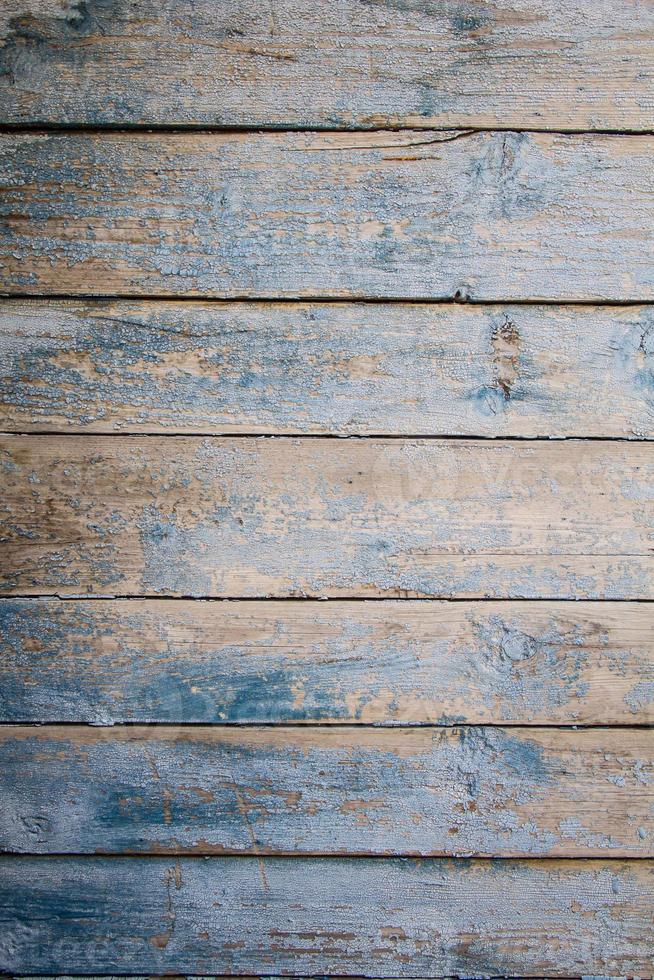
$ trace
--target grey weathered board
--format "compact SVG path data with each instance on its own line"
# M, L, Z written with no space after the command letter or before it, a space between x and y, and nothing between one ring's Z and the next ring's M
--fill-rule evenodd
M223 297L466 298L485 300L654 300L654 195L653 136L406 132L361 133L173 134L4 134L0 139L0 179L4 191L0 206L0 291L15 294L174 295Z
M0 970L18 973L123 973L127 962L132 972L373 975L378 977L505 976L652 976L654 873L653 861L458 861L431 859L287 859L258 857L170 858L5 858L0 861L0 902L4 919L0 940Z
M471 727L456 728L244 727L117 728L0 726L0 851L22 853L189 853L431 855L649 857L654 839L654 732L639 730Z
M654 15L650 2L598 0L581 4L572 0L460 0L439 3L432 0L347 0L331 4L300 0L247 4L239 0L162 1L146 11L124 0L63 3L59 0L5 0L0 25L0 121L93 124L150 123L194 125L306 126L455 125L581 129L654 129Z
M576 724L654 724L654 607L648 603L379 601L375 602L309 602L0 599L0 722L42 722L307 723L409 724L504 723L527 725Z
M654 437L654 307L618 307L306 303L82 302L8 300L0 305L0 429L22 431L254 432L508 436L575 436L649 438Z
M6 558L0 584L5 594L63 594L252 596L387 596L654 599L653 501L654 453L649 443L564 441L560 443L426 440L259 439L4 435L0 443L5 489L0 522Z

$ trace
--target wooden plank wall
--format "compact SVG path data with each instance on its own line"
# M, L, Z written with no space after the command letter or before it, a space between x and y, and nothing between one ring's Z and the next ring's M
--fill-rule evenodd
M0 529L0 973L21 978L145 977L558 978L654 976L654 8L650 2L546 0L270 0L166 0L149 7L120 0L5 0L0 18Z

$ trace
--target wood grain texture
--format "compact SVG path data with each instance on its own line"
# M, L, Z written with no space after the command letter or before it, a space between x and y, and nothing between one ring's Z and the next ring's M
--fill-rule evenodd
M654 606L636 603L604 603L384 601L380 602L237 602L5 599L0 601L0 722L83 722L266 723L447 724L457 723L582 724L654 724Z
M202 727L163 728L21 727L0 727L0 851L19 853L114 853L450 855L597 857L654 857L654 733L646 730L459 728L228 728Z
M465 862L431 859L300 859L266 858L152 859L90 858L3 858L0 903L4 925L0 939L0 969L20 973L123 973L126 961L134 973L266 973L358 975L365 971L380 977L507 976L652 975L654 864L650 861Z
M6 553L0 586L8 594L204 595L229 597L311 595L548 598L653 598L652 550L654 455L649 443L593 442L496 442L393 440L211 439L143 437L7 436L0 443L5 489L0 528Z
M5 134L0 140L0 180L5 191L0 206L0 289L6 293L242 297L446 298L463 297L484 300L654 300L654 276L651 259L654 242L654 136L573 136L515 133L413 133L404 131L348 134Z
M511 306L328 304L15 301L0 303L0 428L17 431L83 431L316 433L514 436L654 437L654 314L651 307Z
M247 4L239 0L164 1L146 13L124 0L94 0L65 3L60 0L5 0L0 26L1 121L92 124L115 123L377 127L381 125L641 129L653 129L654 16L650 2L624 0L618 7L606 0L581 5L570 0L458 0L442 4L427 0L376 0L317 5L308 0L275 0L270 4Z

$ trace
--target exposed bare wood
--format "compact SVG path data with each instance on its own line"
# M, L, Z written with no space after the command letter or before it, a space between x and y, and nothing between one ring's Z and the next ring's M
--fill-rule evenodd
M651 307L510 306L326 304L14 301L0 303L0 428L17 431L253 432L513 436L583 436L654 437L654 316Z
M109 724L120 721L219 723L341 722L371 724L517 723L522 724L654 724L654 605L634 603L480 602L399 601L367 602L237 602L1 599L0 605L0 722L86 722Z
M456 0L447 3L430 0L345 0L336 4L317 4L307 0L275 0L270 4L247 4L239 0L163 0L146 11L123 0L64 3L59 0L5 0L0 21L1 121L99 124L136 123L301 126L508 126L565 129L654 129L654 16L650 2L597 0L581 4L568 0Z
M5 134L0 140L0 178L4 191L0 207L0 290L13 294L175 295L223 297L464 298L487 300L654 300L651 256L654 245L654 136L578 136L514 133L405 132L298 134Z

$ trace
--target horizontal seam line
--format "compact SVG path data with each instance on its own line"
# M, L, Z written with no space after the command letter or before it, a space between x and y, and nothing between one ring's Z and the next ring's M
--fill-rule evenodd
M616 307L629 309L654 306L654 299L617 300L597 299L532 299L516 298L482 299L454 297L370 296L355 293L351 296L323 295L271 296L250 294L239 296L190 295L171 293L92 293L52 293L8 292L0 287L0 299L3 304L18 304L22 302L40 303L46 305L52 302L78 303L79 305L117 303L129 306L135 302L168 304L172 305L222 306L239 305L248 306L261 305L316 306L401 305L412 307L437 305L456 307L467 306L492 307L509 305L513 306L556 307Z
M153 438L176 439L209 439L236 440L251 439L333 441L343 442L348 441L401 440L420 441L457 441L493 443L510 442L525 442L553 443L572 442L637 444L654 441L654 435L621 436L547 435L489 435L434 433L345 433L333 432L320 433L297 431L281 431L277 432L263 431L231 432L218 429L174 432L151 430L77 431L72 427L68 429L10 429L0 430L0 436L75 438Z
M268 729L273 730L290 729L305 731L312 729L350 729L354 731L369 729L414 729L455 732L460 729L508 728L529 733L540 730L581 731L648 731L654 729L654 722L614 723L546 723L528 724L521 722L461 722L445 724L430 722L371 722L359 723L348 721L274 721L170 721L126 720L111 722L28 720L24 721L8 721L0 719L0 732L17 728L31 728L39 732L45 727L63 729L81 729L89 731L143 728L148 731L159 728L193 730L200 728L215 729Z
M97 594L91 593L69 594L53 592L40 593L21 593L0 595L0 602L23 601L36 602L45 600L66 602L89 601L111 602L120 601L186 602L191 601L218 603L238 602L251 603L259 602L272 603L324 603L333 602L364 603L406 603L410 602L431 603L564 603L576 604L583 603L640 603L644 605L654 603L654 598L581 598L541 596L532 597L444 596L367 596L353 595L261 596L173 594L163 595L153 593Z
M206 980L196 974L182 974L178 973L164 974L150 973L130 974L115 972L108 974L99 972L85 973L77 971L73 974L29 973L22 971L16 971L12 974L0 973L2 980L25 980L46 978L52 980L75 980L79 977L91 980L113 980L118 977L122 980L175 980ZM305 971L301 974L288 974L284 975L249 971L248 973L214 974L210 980L277 980L386 980L371 974L314 974ZM510 974L506 973L501 975L485 974L486 980L587 980L579 975L560 974L555 978L545 976L541 973L537 976L530 974ZM446 974L414 975L402 975L403 980L470 980L470 974L461 974L451 971Z
M376 305L381 306L398 305L449 306L458 307L473 306L486 307L503 305L537 307L587 307L626 308L654 306L654 298L613 299L601 298L569 299L496 297L487 299L459 298L452 296L386 296L314 294L281 296L240 294L225 296L208 294L144 293L129 292L121 293L69 293L8 291L0 285L0 300L7 301L75 302L83 303L102 302L139 302L191 304L227 304L324 305Z
M421 124L402 125L394 124L367 126L343 126L312 124L308 125L283 123L275 124L147 123L98 123L37 121L23 122L5 122L0 122L0 133L30 133L97 134L145 134L246 135L298 133L327 135L331 134L419 133L463 133L470 135L489 133L517 133L568 136L649 137L654 136L654 128L556 128L515 126L475 126L462 121L461 125L440 126L431 124Z
M610 443L617 442L629 444L652 441L653 437L607 436L530 436L502 435L494 436L458 434L382 433L351 433L259 432L220 432L211 430L192 432L123 431L97 432L51 429L47 430L0 430L0 436L27 438L37 437L106 438L144 438L148 439L173 438L193 440L220 439L224 441L246 439L289 441L318 440L340 443L350 440L367 441L453 441L474 443L478 442L498 445L504 442L518 442L523 443L536 442L551 445L564 442L587 443Z
M225 851L192 851L172 848L156 853L125 850L121 852L105 851L73 852L58 851L46 852L28 852L0 850L0 857L21 858L39 858L78 859L82 858L137 859L159 858L204 859L214 857L222 860L236 858L298 860L399 860L404 859L415 860L466 861L470 860L519 862L524 861L543 861L542 857L532 855L510 854L480 854L464 851L456 855L446 852L399 851L395 852L369 853L362 851L304 852L276 851L272 852L264 851L257 849L243 852ZM554 861L566 860L575 861L654 861L654 854L635 855L628 852L613 854L607 859L602 853L592 854L587 853L556 855L544 859Z
M467 852L457 855L426 855L416 852L407 852L384 854L369 854L364 852L304 853L283 852L272 854L252 853L215 854L185 853L179 855L190 861L203 861L214 858L218 860L289 860L302 861L311 860L330 861L346 859L382 862L407 859L423 862L427 860L468 863L474 861L487 863L500 861L520 863L524 862L549 863L588 861L596 863L649 861L654 863L654 857L642 855L579 855L542 856L533 855L513 856L471 855ZM163 855L140 852L125 854L113 852L106 853L62 852L41 853L37 852L0 852L0 858L18 861L25 859L52 860L67 860L71 859L128 861L135 860L167 862L176 852L168 852ZM12 976L22 975L18 970Z

